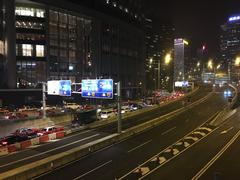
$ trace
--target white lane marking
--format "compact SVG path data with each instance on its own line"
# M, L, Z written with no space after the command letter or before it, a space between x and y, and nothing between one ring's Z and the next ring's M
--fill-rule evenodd
M169 129L166 131L160 134L163 135L164 135L168 133L176 128L176 126L174 126L174 127Z
M221 132L220 134L225 134L229 132L229 131L233 129L233 126Z
M179 153L179 150L174 148L173 151L173 155L175 155Z
M191 139L189 140L197 141L198 139L199 138L195 137L188 136L184 138L186 140Z
M16 161L11 162L0 166L0 168L8 166L19 162L33 158L38 156L43 155L56 150L69 146L73 144L75 144L82 141L87 140L100 135L101 134L94 134L94 135L81 139L77 141L71 142L73 143L66 144L62 146L56 147L58 148L51 149L47 151L45 151L41 153L31 156L25 157L27 158L20 159Z
M148 140L150 141L147 141L133 148L126 152L128 152L129 153L147 144L151 142L153 140Z
M190 144L188 142L184 142L184 147L188 147Z
M200 130L206 130L210 132L213 130L210 128L205 127L201 127L197 129Z
M145 175L146 174L150 171L149 167L141 167L137 168L134 172L135 173L141 173L141 175Z
M192 132L194 133L192 134L204 136L206 135L206 133L198 131L194 131L196 132Z
M211 166L215 163L226 150L233 144L240 135L240 129L234 136L220 151L205 165L192 179L192 180L196 180L200 178Z
M73 179L73 180L77 180L95 171L105 166L110 163L112 163L112 160L111 160L107 162L106 162L101 165L100 165L93 169Z

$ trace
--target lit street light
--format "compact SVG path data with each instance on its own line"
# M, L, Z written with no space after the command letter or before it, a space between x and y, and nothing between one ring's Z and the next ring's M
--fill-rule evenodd
M168 54L166 54L165 59L165 63L167 66L170 62L171 60L171 54L169 52Z
M209 69L213 69L213 64L212 60L209 60L207 66Z
M240 66L240 57L237 57L235 60L235 66Z

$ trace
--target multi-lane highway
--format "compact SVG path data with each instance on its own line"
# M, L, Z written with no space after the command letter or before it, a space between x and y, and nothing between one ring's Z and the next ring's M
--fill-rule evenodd
M83 131L64 138L64 139L54 142L47 143L43 145L34 147L17 153L8 155L9 156L0 157L0 173L4 172L11 169L45 158L61 152L64 152L71 149L82 145L97 139L103 138L111 133L116 132L116 124L115 122L102 127L90 130ZM137 124L145 122L152 119L168 113L172 111L182 107L181 102L175 102L168 105L140 115L135 116L123 121L123 129L131 127ZM197 94L192 95L192 101L195 101L203 97L210 92L209 88L204 87L196 93Z
M165 161L171 163L171 159L174 154L180 154L180 151L184 149L184 146L195 146L195 142L201 142L201 135L206 136L217 128L213 126L205 123L213 119L216 115L224 106L227 102L222 93L215 93L208 99L202 103L172 118L160 125L136 136L128 139L120 143L90 155L66 166L55 170L39 177L39 179L60 179L64 177L64 179L113 179L117 178L130 179L134 179L141 178L145 173L150 172L151 169L158 164L151 164L152 157L162 152L166 153L164 157L160 156L158 158L162 157L161 161ZM172 145L177 145L183 137L186 137L186 141L180 149ZM170 168L166 168L174 179L179 176L174 176L174 172ZM141 167L141 164L150 160L150 163L145 166ZM155 179L161 179L157 172ZM200 157L200 154L196 154L194 158ZM195 129L201 127L201 130L196 131ZM185 136L190 133L193 133L194 135ZM183 159L181 166L185 166ZM154 176L156 171L150 175ZM195 164L191 164L189 167L193 166ZM168 164L166 162L165 168Z

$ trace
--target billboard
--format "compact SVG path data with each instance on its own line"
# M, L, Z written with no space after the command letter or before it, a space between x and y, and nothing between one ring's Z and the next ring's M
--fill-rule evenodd
M48 94L48 95L52 95L67 96L71 96L71 81L69 80L55 80L53 81L48 81L47 86L48 92L47 90Z
M82 97L89 98L93 98L108 99L112 99L113 97L113 80L111 79L90 79L86 80L82 80Z
M189 85L188 81L176 81L175 83L175 87L185 87L189 86Z

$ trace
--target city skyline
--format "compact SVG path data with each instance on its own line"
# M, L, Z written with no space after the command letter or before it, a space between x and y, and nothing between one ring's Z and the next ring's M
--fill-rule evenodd
M155 0L150 3L146 2L147 8L148 10L146 14L155 16L166 21L171 21L174 25L176 29L175 33L176 37L181 38L188 38L190 42L194 52L204 44L206 45L211 55L216 55L219 51L219 45L220 25L226 23L229 17L235 15L240 14L240 7L239 9L240 2L236 0L231 1L205 1L207 0L197 2L195 1L173 1L175 0L163 2Z

